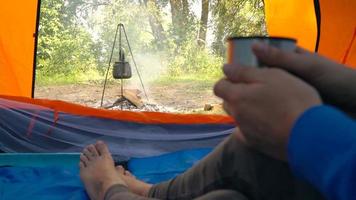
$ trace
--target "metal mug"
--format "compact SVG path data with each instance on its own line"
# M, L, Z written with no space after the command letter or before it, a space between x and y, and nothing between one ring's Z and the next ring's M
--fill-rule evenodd
M260 62L254 54L251 48L252 45L257 42L262 42L283 50L284 51L288 51L293 52L296 48L296 40L291 38L275 37L232 37L227 39L227 64L238 64L244 66L261 67L266 66L261 62Z

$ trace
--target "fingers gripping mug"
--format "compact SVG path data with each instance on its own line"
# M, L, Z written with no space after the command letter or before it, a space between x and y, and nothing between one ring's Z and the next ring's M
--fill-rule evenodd
M237 64L245 66L251 66L262 67L265 65L257 59L252 50L251 47L254 43L258 42L262 42L280 49L284 51L291 51L289 52L295 51L296 47L296 40L291 38L275 37L232 37L227 39L227 64Z

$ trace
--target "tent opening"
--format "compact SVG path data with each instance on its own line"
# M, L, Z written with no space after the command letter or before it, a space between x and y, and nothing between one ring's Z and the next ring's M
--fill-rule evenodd
M181 5L173 1L165 3L154 1L149 2L116 0L112 1L83 1L41 0L39 35L38 40L35 98L56 99L76 103L95 108L100 107L105 78L111 53L113 55L102 105L110 109L140 111L151 111L181 113L224 114L220 100L213 94L212 89L215 82L222 77L221 67L225 58L225 39L233 35L238 36L267 35L264 11L264 4L262 0L233 1L216 2L212 1L189 1L188 5ZM120 52L119 41L126 60L130 65L132 72L132 78L121 81L113 78L112 71L114 63L118 61ZM117 36L116 44L112 50L116 28L120 22L124 25L127 36L122 33ZM121 88L128 100L114 104L122 96Z

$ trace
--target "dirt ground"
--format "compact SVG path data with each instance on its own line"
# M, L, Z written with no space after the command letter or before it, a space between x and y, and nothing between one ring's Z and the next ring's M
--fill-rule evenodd
M140 89L142 100L145 104L154 105L156 109L150 111L170 112L179 113L206 113L223 114L220 104L221 100L214 96L211 85L184 83L173 83L175 84L162 85L157 84L146 87L148 102L142 91L142 89L129 87L125 89ZM35 98L40 98L61 100L96 108L100 107L101 98L103 86L98 84L69 84L71 85L48 86L36 86L35 91ZM103 103L104 106L112 105L113 102L120 97L120 85L114 85L112 84L107 86ZM214 108L210 111L204 111L204 106L212 104Z

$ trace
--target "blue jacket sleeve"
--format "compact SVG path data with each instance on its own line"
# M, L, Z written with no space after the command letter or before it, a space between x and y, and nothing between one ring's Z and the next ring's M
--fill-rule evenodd
M298 177L306 180L316 187L319 191L323 193L326 198L336 200L345 200L356 199L356 125L355 121L336 109L325 105L321 105L308 110L299 117L292 130L288 147L288 159L293 172Z

